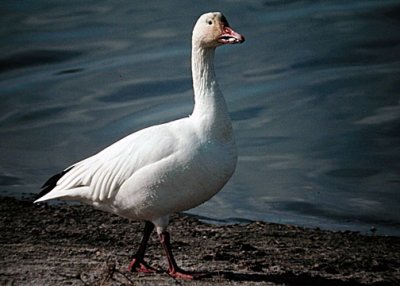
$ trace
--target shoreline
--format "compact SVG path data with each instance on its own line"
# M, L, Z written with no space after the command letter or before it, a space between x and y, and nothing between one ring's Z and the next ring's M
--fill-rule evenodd
M139 222L134 222L82 205L35 205L30 201L4 197L0 197L0 227L1 231L0 256L0 285L7 285L199 285L396 285L400 285L400 238L388 236L369 236L349 231L332 231L261 222L252 222L247 224L217 225L208 224L188 215L173 215L169 229L171 236L173 250L179 265L185 270L211 273L209 278L191 281L173 279L163 272L152 274L128 273L127 268L131 256L140 243L143 225ZM167 269L167 264L156 234L153 233L149 242L149 248L146 257L148 263L158 269Z

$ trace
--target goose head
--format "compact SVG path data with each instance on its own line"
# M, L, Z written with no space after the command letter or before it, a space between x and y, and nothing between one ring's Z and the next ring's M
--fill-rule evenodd
M234 44L243 43L245 39L242 35L234 31L229 25L227 20L223 14L219 12L212 12L201 15L195 25L193 32L192 41L194 45L203 48L213 48L217 47L221 45L230 44Z

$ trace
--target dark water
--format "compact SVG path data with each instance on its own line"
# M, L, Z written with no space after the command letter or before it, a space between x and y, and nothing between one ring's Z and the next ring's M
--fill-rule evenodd
M199 15L210 10L222 10L234 28L245 35L247 40L244 45L222 48L217 51L216 64L217 74L228 103L236 133L240 156L236 174L223 191L211 201L189 212L205 217L228 221L254 219L335 229L352 229L366 233L374 225L380 234L400 234L400 127L400 1L107 1L41 1L1 1L0 6L0 92L0 194L20 196L24 193L38 192L40 186L48 176L79 160L95 153L120 138L143 127L188 115L192 109L190 62L190 38L193 25Z

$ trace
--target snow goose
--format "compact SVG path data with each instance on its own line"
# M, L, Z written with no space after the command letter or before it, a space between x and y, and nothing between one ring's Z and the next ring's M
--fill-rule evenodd
M195 25L192 37L192 70L195 104L191 116L163 124L149 127L134 133L118 141L95 155L70 166L60 173L52 177L44 184L36 202L54 199L76 200L102 210L133 220L144 220L145 224L143 239L129 266L130 271L151 272L155 270L145 262L144 257L148 240L155 226L169 263L168 274L173 277L187 279L195 278L196 274L185 271L178 267L171 250L170 235L166 230L170 214L183 211L195 207L208 200L224 186L233 174L237 161L237 156L233 130L225 101L216 80L213 62L216 47L226 44L242 43L245 38L230 27L225 17L219 11L202 15Z

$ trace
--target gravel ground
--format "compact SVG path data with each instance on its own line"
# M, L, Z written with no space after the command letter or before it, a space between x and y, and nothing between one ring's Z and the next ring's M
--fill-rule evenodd
M142 233L143 223L130 221L84 206L50 206L46 204L35 205L30 201L23 201L10 198L0 198L0 285L340 285L400 285L400 238L396 237L364 236L354 232L334 232L261 222L253 222L248 224L222 225L209 225L187 215L174 215L169 229L177 262L183 269L210 273L209 277L194 281L176 280L168 276L163 270L167 269L167 263L156 234L152 235L146 257L147 261L161 272L153 274L131 273L126 270L132 254L139 245Z

